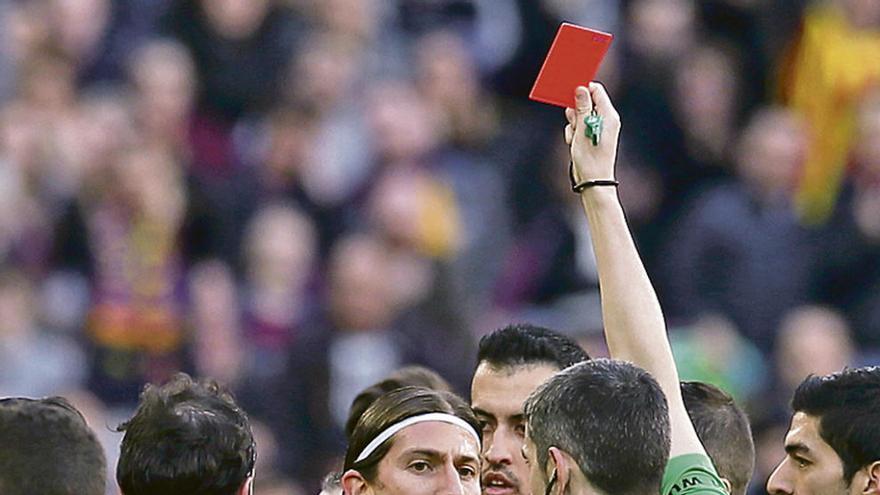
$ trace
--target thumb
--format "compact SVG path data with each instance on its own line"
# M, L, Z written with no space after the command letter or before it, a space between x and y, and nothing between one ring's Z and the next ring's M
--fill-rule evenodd
M585 116L591 112L593 108L593 104L591 94L585 86L578 86L575 91L576 111L579 117Z
M575 91L575 100L576 106L575 131L581 131L584 125L583 121L585 117L591 113L593 106L591 95L587 88L583 86L578 86Z

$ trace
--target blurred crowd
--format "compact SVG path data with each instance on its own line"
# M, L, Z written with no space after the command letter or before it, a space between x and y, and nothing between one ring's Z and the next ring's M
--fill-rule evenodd
M598 76L616 100L624 124L618 169L621 197L663 305L683 379L709 380L731 393L750 410L759 451L757 481L778 461L792 388L808 374L880 362L880 4L874 0L115 0L0 0L0 396L66 394L96 424L113 467L120 437L108 429L132 411L144 382L162 382L179 369L229 384L258 426L258 493L290 494L313 489L345 449L343 429L350 401L363 389L406 363L434 368L459 391L466 391L475 363L475 338L510 321L528 321L562 330L580 339L593 355L602 355L597 276L586 225L568 184L562 110L528 101L527 94L561 20L615 33L615 42Z

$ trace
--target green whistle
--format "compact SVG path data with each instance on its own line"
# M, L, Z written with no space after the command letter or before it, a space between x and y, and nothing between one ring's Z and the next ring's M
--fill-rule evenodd
M589 116L584 118L585 130L585 136L591 139L593 145L597 146L599 142L603 127L603 117L598 114L594 109Z

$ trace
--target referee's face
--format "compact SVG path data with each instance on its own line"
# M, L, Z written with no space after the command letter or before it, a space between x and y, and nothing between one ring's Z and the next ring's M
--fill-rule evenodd
M482 495L531 495L529 484L529 468L522 455L525 430L523 404L531 392L560 370L551 365L541 364L495 368L482 362L477 369L472 382L471 395L472 407L482 426L483 442Z

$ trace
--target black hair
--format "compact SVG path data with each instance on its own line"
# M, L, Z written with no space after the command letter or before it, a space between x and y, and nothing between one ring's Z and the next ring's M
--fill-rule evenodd
M605 493L623 495L658 493L670 450L670 425L666 399L657 381L646 371L627 362L608 359L597 359L572 366L555 375L542 385L527 399L525 409L528 423L527 434L535 446L537 461L543 466L547 464L549 447L554 446L570 455L591 484Z
M704 382L689 381L681 383L681 390L686 409L697 434L718 472L719 476L730 481L732 495L745 495L755 466L755 449L748 418L743 410L737 405L732 397L716 386Z
M484 336L480 340L477 360L479 364L484 362L496 368L525 365L542 364L550 364L561 370L577 363L589 360L589 355L574 340L569 337L546 328L529 324L512 324Z
M104 495L106 480L106 462L103 450L94 433L89 427L81 413L61 396L42 399L16 398L0 399L0 493L9 494L50 495Z
M850 484L855 473L863 467L880 460L880 366L849 369L823 376L808 376L796 389L792 402L792 409L796 412L801 412L819 418L819 433L822 439L832 447L842 461L845 481Z
M253 435L246 415L236 404L231 394L212 381L194 381L187 374L179 373L163 386L146 385L135 415L117 429L125 432L116 474L119 485L126 495L234 495L253 471L256 456Z

